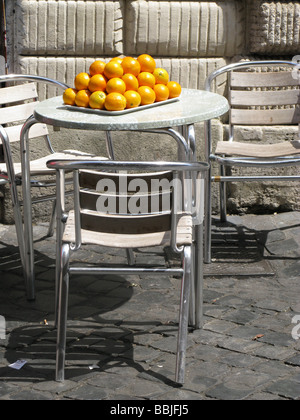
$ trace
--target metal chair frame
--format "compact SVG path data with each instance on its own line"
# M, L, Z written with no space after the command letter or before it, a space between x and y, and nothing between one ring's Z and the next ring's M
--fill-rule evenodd
M262 167L294 166L300 164L300 151L295 151L295 155L287 156L280 156L275 158L265 157L267 158L237 156L233 157L214 153L212 149L212 142L211 121L205 121L205 135L206 143L205 150L207 162L215 162L219 165L220 171L219 175L212 175L212 170L211 165L207 175L205 199L205 238L204 263L211 263L211 220L212 216L211 203L211 194L212 182L218 182L220 189L220 217L221 221L226 221L226 182L247 181L279 180L286 181L286 180L295 181L300 180L300 175L282 176L278 175L228 176L225 175L225 167L242 167L246 168L257 167ZM205 90L210 91L213 89L213 83L218 76L225 73L230 74L236 70L243 69L248 69L256 67L286 67L291 68L299 85L300 79L299 63L295 62L280 60L269 60L267 61L250 61L234 63L220 68L214 71L206 78L205 85ZM234 125L231 121L231 111L229 111L229 142L234 142ZM300 138L294 141L295 145L300 144ZM300 134L300 121L298 117L299 132ZM235 125L248 125L246 123ZM255 125L252 121L251 125Z
M193 240L189 243L178 245L176 234L178 221L177 204L182 198L178 194L176 183L173 185L172 204L170 212L171 226L169 243L175 252L183 255L183 264L181 268L144 267L131 266L117 267L71 267L70 262L70 251L75 251L81 247L82 238L81 215L81 207L79 193L80 189L78 171L85 170L100 171L104 173L123 171L138 171L138 176L142 178L141 172L147 172L172 171L176 180L181 175L190 177L194 187L195 177L191 177L191 173L197 173L203 178L204 172L208 170L208 164L204 162L141 162L107 161L51 161L46 165L52 169L56 169L57 177L57 237L56 270L56 307L58 328L57 337L56 370L56 381L64 381L64 370L66 347L66 333L69 279L70 274L120 274L127 275L152 273L158 275L163 273L171 275L182 275L177 355L175 381L179 383L184 382L186 344L188 329L188 323L197 329L202 325L202 302L203 274L202 270L203 254L202 221L199 217L200 203L192 207L192 196L190 187L183 199L185 207L193 220ZM75 222L73 227L75 240L73 244L63 238L68 217L65 212L64 197L65 186L64 184L65 172L73 170L74 188L74 216ZM109 247L125 247L120 243L104 244ZM140 215L136 215L133 219L136 224ZM198 195L197 188L193 188L193 194ZM133 234L131 235L136 240L137 236ZM126 244L125 249L131 246ZM194 214L190 213L193 209Z
M0 125L0 140L2 141L5 165L7 173L0 172L0 185L9 183L17 237L22 265L24 269L25 284L28 301L35 299L35 288L31 279L28 279L26 266L28 265L27 259L29 258L26 248L23 229L22 215L21 208L26 202L26 197L23 196L23 202L18 199L18 186L22 184L22 174L15 174L14 164L12 156L10 140L5 126ZM69 87L67 84L43 76L24 74L0 75L0 84L4 84L14 82L28 82L41 83L54 86L63 90ZM55 211L55 194L44 194L31 200L31 204L46 201L53 201L53 207L48 232L49 236L53 235L54 231ZM30 177L30 187L50 187L56 185L55 180L37 180ZM51 143L47 130L45 130L45 134L41 134L45 138L49 160L52 154L55 158L55 151ZM107 141L107 149L113 152L110 138L108 136ZM51 172L44 174L36 176L48 175L52 173ZM31 118L29 113L25 118ZM23 150L22 144L20 144L20 150ZM47 169L45 160L44 168ZM17 114L15 120L18 121ZM20 143L21 141L21 132L20 134Z

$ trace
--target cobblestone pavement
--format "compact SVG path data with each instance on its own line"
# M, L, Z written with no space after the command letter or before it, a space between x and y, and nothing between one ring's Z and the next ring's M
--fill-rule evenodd
M0 226L0 273L1 277L0 320L5 328L0 329L0 400L155 400L163 401L182 400L300 400L300 339L300 237L300 212L291 212L271 215L230 216L226 224L214 223L213 236L213 263L205 266L204 308L205 320L204 329L189 332L185 384L179 388L173 381L174 377L179 279L164 276L151 278L103 276L100 281L93 277L82 278L75 276L71 279L69 310L66 379L62 384L54 381L56 331L53 326L54 314L54 294L55 238L45 238L46 224L34 226L36 256L37 298L33 303L26 300L15 235L14 226ZM77 260L122 262L125 258L125 252L90 249L76 252L74 256ZM146 263L177 260L168 249L144 249L136 252L136 259ZM7 366L19 360L25 360L26 364L19 371Z

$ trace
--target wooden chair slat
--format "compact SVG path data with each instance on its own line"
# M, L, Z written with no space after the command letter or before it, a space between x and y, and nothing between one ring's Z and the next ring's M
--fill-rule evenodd
M165 171L154 173L132 174L124 174L103 172L89 171L80 171L79 177L79 181L81 188L85 188L95 190L99 181L108 180L112 180L116 188L116 193L120 192L120 188L124 190L124 185L129 184L134 180L138 178L143 179L146 184L149 191L149 187L157 185L152 180L160 181L164 179L171 181L173 176L171 172ZM161 185L164 189L164 184L168 187L168 183L163 183L162 181ZM120 177L121 181L119 182Z
M292 109L284 109L262 110L236 109L230 109L230 120L231 124L242 125L280 125L299 124L300 120L300 108L294 108L296 109L290 108Z
M145 213L156 212L160 212L171 209L171 205L172 195L170 191L161 192L150 194L133 194L126 195L98 193L97 192L82 190L80 193L80 203L81 209L89 209L95 211L101 211L103 212L110 209L110 213L130 212L133 206L137 207L137 211Z
M230 86L233 87L245 88L250 87L272 87L276 86L280 87L289 86L299 86L299 81L297 77L294 77L294 75L291 71L271 72L239 72L233 71L230 76Z
M0 89L0 105L5 105L14 103L19 101L23 101L31 99L37 99L38 97L37 91L35 83L25 83L27 84L18 85L14 86L4 87Z
M230 102L232 106L272 106L295 105L300 104L300 89L287 89L285 90L266 91L236 90L231 90L230 95Z
M36 137L48 135L48 129L46 125L42 124L34 124L30 130L29 131L29 138L32 139ZM17 125L15 126L5 127L5 130L8 136L11 143L14 142L20 141L20 132L22 128L22 125ZM1 138L0 141L1 143Z
M135 248L153 246L159 246L167 244L170 244L170 230L152 233L146 233L137 235L135 234L125 234L119 235L112 233L99 232L81 229L82 237L82 243L87 244L92 244L106 246L113 243L116 248ZM176 237L178 245L187 244L192 244L192 219L190 215L182 215L179 219L177 229L177 233ZM75 212L71 211L68 218L64 233L63 241L71 243L75 242L74 213Z
M165 214L140 216L127 216L99 214L81 211L81 225L82 229L89 230L96 232L101 232L119 234L132 234L136 235L148 233L167 231L171 229L171 218L169 214Z
M300 154L300 142L294 141L288 141L272 144L256 144L237 142L220 141L217 145L216 150L216 154L231 156L256 157L254 158L273 158L285 156L294 156Z
M31 116L36 105L36 102L32 102L30 103L29 103L18 105L7 107L1 108L0 117L0 124L6 124L13 123L19 121L25 120L30 116Z

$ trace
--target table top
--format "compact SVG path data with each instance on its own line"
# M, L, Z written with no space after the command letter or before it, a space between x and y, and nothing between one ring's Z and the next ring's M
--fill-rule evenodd
M148 130L162 128L175 127L192 124L211 119L222 115L228 111L228 103L225 97L215 93L193 89L182 89L181 95L178 101L170 103L162 103L158 106L129 113L120 115L104 115L88 112L83 108L78 108L78 110L68 109L63 103L62 96L51 98L38 103L34 111L34 116L36 120L54 126L67 128L110 131L111 130Z

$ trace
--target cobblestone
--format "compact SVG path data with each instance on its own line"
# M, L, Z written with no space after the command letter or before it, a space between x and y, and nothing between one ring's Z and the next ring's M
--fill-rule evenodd
M54 382L56 331L54 327L54 300L55 238L45 238L47 226L43 224L34 227L35 238L37 299L29 303L25 297L23 279L15 236L14 226L0 226L0 273L1 279L0 314L5 320L5 338L0 338L0 400L140 400L144 401L199 400L300 400L300 340L293 338L292 332L300 337L300 270L300 213L292 212L284 214L232 216L225 225L215 220L213 230L213 263L205 266L204 287L204 329L189 332L186 365L186 383L181 387L174 383L175 358L179 288L179 278L104 276L100 280L93 277L75 276L71 279L68 321L66 379L64 383ZM75 254L76 260L103 261L122 261L125 257L122 252L91 249ZM177 261L168 248L153 250L135 251L140 261ZM12 369L9 365L21 359L27 362L20 370Z

